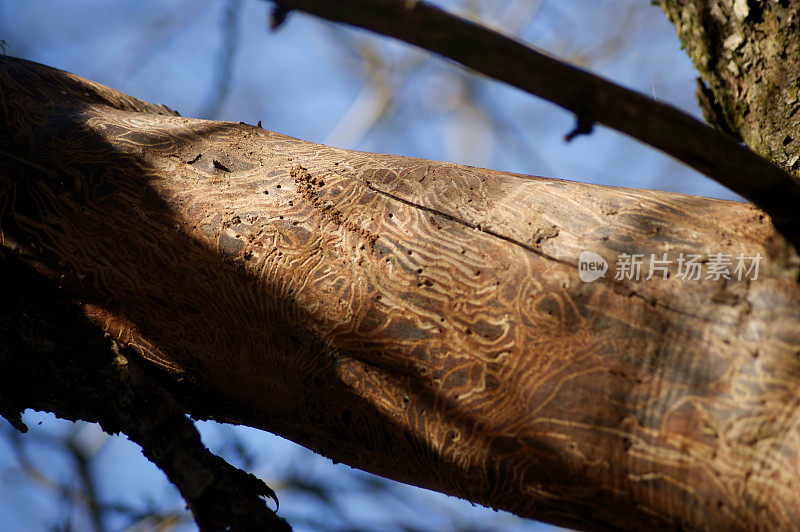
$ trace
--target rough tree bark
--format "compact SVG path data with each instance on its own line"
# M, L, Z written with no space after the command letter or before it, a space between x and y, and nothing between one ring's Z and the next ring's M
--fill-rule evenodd
M594 186L412 159L331 149L240 124L191 120L72 75L20 60L0 57L0 217L5 285L0 325L0 407L8 419L28 405L70 417L101 420L107 430L127 432L169 473L184 459L203 475L170 474L196 512L209 500L218 470L209 458L148 436L181 412L264 428L359 468L554 523L582 528L787 528L800 526L798 507L800 400L800 293L787 246L762 212L750 205L666 193ZM594 251L613 264L619 253L763 255L757 281L681 280L673 269L669 279L579 281L575 264L582 250ZM183 427L178 442L195 441L190 427Z
M658 0L661 6L675 26L677 33L704 82L700 89L714 93L701 99L708 120L741 139L752 149L796 174L800 167L800 0L763 1L723 0L688 1Z

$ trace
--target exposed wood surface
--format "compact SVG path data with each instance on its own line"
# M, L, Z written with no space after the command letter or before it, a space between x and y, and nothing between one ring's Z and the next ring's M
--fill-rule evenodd
M209 404L218 403L217 418L264 428L355 467L531 517L578 528L795 528L799 526L800 298L795 271L785 268L786 245L763 212L750 205L668 193L587 185L415 159L334 149L242 124L192 120L66 73L21 60L0 57L0 228L5 246L16 248L82 303L86 313L117 340L201 391ZM680 280L673 269L669 279L581 282L575 264L585 249L605 257L613 267L619 253L760 255L764 258L756 281Z

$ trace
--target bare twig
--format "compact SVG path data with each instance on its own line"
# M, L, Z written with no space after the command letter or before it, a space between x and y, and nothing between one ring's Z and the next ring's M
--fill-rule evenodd
M221 23L221 27L223 35L217 58L212 88L206 101L203 105L199 115L204 118L212 119L216 118L230 91L232 85L234 60L237 54L240 36L238 21L242 6L241 0L229 0Z
M800 186L792 176L723 133L709 127L685 112L560 61L499 32L459 17L421 1L413 0L279 0L282 7L312 14L331 21L344 23L396 38L444 56L474 70L548 100L576 114L580 130L585 132L587 122L603 124L671 155L751 201L768 213L779 231L796 244L800 239L800 221L795 213L800 200Z
M4 340L0 350L0 401L11 413L27 407L52 410L62 418L96 421L109 433L122 432L142 447L143 454L160 468L181 492L201 530L247 529L288 531L291 527L266 506L264 498L275 498L274 492L260 479L232 466L206 449L192 421L187 418L184 408L159 386L135 358L129 358L98 331L66 297L12 253L0 247L0 279L15 281L0 283L0 335ZM69 327L81 338L73 344L54 328ZM71 361L67 366L60 364L63 356ZM95 496L87 489L88 505ZM59 398L57 406L48 404L55 397ZM49 346L44 352L37 352L43 346Z

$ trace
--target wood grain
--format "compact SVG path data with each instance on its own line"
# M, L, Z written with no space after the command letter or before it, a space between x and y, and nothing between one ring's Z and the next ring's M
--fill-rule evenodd
M190 381L220 407L217 417L266 429L355 467L545 521L580 528L772 529L798 527L800 298L795 270L785 266L786 246L763 213L751 205L661 192L596 186L409 158L333 149L242 124L187 119L70 74L4 56L0 60L0 124L0 160L0 228L6 246L17 246L43 267L59 273L61 285L80 299L97 324L178 379ZM672 273L669 279L581 282L576 269L578 255L588 249L614 263L620 253L762 254L759 278L753 281L682 280Z

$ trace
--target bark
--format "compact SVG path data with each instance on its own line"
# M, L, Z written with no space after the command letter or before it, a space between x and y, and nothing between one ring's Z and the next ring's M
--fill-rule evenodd
M690 1L660 0L659 3L675 26L678 35L713 97L703 106L710 120L741 138L749 147L796 175L800 170L800 0L787 0L760 2L737 0L696 0Z
M4 246L51 281L127 354L160 370L151 382L193 415L251 425L282 435L338 461L386 476L556 524L593 529L625 527L744 529L798 526L800 296L796 268L787 266L787 246L762 212L750 205L668 193L587 185L414 159L328 148L242 124L191 120L78 77L26 61L4 57L0 59L0 220ZM680 280L673 263L669 279L580 281L575 264L582 250L595 251L613 265L619 253L763 255L758 280ZM34 396L37 408L58 410L71 397L52 397L33 384L15 388L5 379L1 395L8 418ZM25 366L31 352L2 352L3 375ZM50 326L79 343L84 333L54 317ZM72 350L66 367L98 364Z

